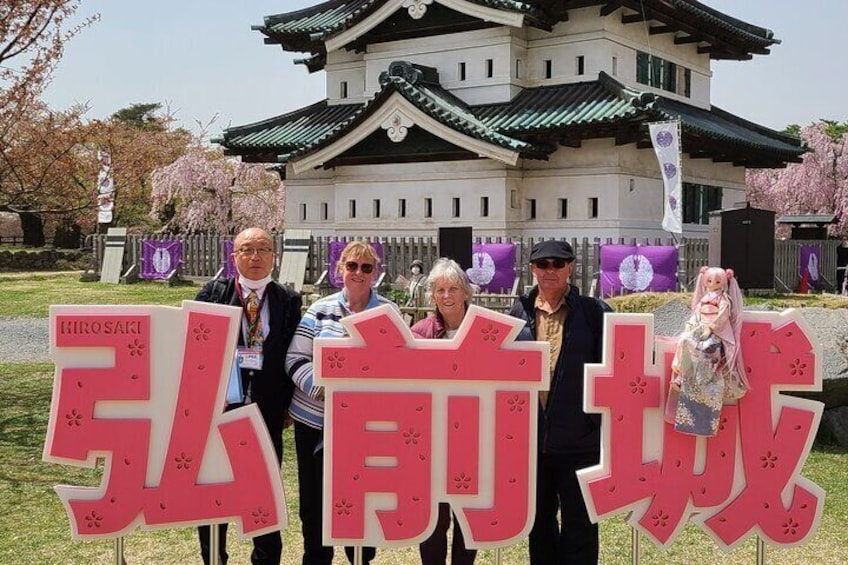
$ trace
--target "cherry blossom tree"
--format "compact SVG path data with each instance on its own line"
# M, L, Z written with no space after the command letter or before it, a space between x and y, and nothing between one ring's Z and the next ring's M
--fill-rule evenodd
M94 163L87 163L89 150L86 146L81 118L86 109L80 106L59 112L52 111L37 100L31 102L8 129L8 135L0 153L0 211L18 213L25 244L35 246L44 245L44 225L47 217L72 216L79 211L91 209L94 202L93 183L98 171Z
M51 112L39 99L62 55L65 42L99 19L99 15L90 16L72 25L71 20L80 5L77 0L16 0L0 4L0 210L19 214L26 244L43 245L43 214L76 210L82 205L79 195L80 181L79 171L73 163L78 145L72 134L86 108L79 107L60 112ZM52 190L67 190L67 199L53 198Z
M64 44L83 29L100 19L98 14L87 17L75 25L71 25L71 20L81 3L76 0L15 0L10 2L4 2L0 11L0 124L5 125L14 121L15 117L33 101L38 98L49 80L56 65L62 57Z
M153 186L151 215L163 222L165 230L176 232L214 231L226 233L233 233L250 226L259 226L269 230L282 227L284 218L284 186L277 174L266 171L264 165L244 163L236 159L224 157L221 148L210 148L197 144L191 150L171 164L155 171L152 176Z
M113 225L144 228L156 227L149 215L152 184L152 172L172 163L200 141L187 130L176 125L177 120L168 107L157 113L161 105L155 104L135 104L126 109L119 110L106 120L91 120L86 126L86 141L95 150L91 158L94 166L99 167L96 157L97 149L111 155L111 166L115 191L115 214ZM147 108L143 120L135 119L132 109ZM92 186L92 197L97 192Z
M777 216L807 214L836 214L837 222L828 227L829 236L848 240L848 155L846 148L848 125L822 120L796 130L811 150L804 155L801 163L790 164L784 169L751 169L747 171L746 178L748 198L752 205L776 211ZM778 235L785 236L789 234L789 226L778 226Z

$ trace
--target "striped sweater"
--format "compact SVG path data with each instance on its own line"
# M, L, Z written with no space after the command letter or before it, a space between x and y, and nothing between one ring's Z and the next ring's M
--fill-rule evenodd
M348 337L345 329L341 322L342 318L352 314L342 291L318 300L309 307L296 329L286 357L286 368L295 385L293 398L288 412L293 420L318 429L323 429L324 401L316 399L322 389L313 384L313 345L315 337L328 338ZM385 304L395 304L372 291L366 310Z

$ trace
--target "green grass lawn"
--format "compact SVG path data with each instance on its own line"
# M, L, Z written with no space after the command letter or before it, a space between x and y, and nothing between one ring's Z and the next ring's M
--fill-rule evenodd
M41 459L49 408L53 373L51 364L8 364L0 364L0 395L4 400L3 414L0 418L0 507L7 509L0 516L0 563L81 564L112 563L113 541L75 542L71 540L68 519L52 487L59 484L96 486L102 471L44 464ZM808 545L790 550L767 549L768 562L776 564L825 564L848 563L848 456L844 450L819 447L812 452L803 473L828 492L820 530ZM662 555L647 539L642 539L641 562L648 564L747 564L755 561L755 542L750 540L730 554L723 554L696 526L690 525L674 545ZM173 530L137 531L125 538L125 554L129 565L200 563L197 553L194 529L182 528ZM286 452L283 474L291 523L284 533L284 564L299 564L301 546L297 513L297 486L291 433L286 431ZM601 523L602 564L630 564L630 530L620 517ZM381 565L410 565L419 562L416 549L381 550L375 563ZM232 528L228 543L233 563L249 563L250 542L236 539ZM527 562L526 541L505 551L503 563L519 565ZM480 552L477 564L495 564L494 551ZM335 563L344 563L339 549Z
M0 364L0 397L5 401L0 423L0 505L7 510L0 514L0 563L79 564L113 563L111 541L72 542L67 517L52 486L61 484L96 486L102 470L50 465L41 462L53 377L52 364ZM194 298L199 286L166 287L160 284L111 285L79 282L77 274L0 274L0 292L5 298L0 305L0 316L46 317L49 304L148 304L179 305L182 300ZM805 546L788 550L767 549L768 564L827 564L848 563L848 452L821 446L814 449L802 473L828 491L823 518L818 534ZM660 554L648 540L642 539L641 559L645 564L746 564L755 562L755 541L749 540L730 554L723 554L700 529L690 524L671 549ZM193 529L183 528L170 530L138 531L125 538L125 554L129 565L200 563ZM297 488L292 434L287 429L283 475L291 523L284 533L284 564L300 564L300 526L297 516ZM630 563L631 533L620 516L601 524L601 563L624 565ZM416 548L400 550L381 550L375 565L410 565L419 562ZM640 296L617 299L617 311L645 311L657 306L657 298ZM249 563L250 542L236 539L233 527L228 541L232 565ZM504 551L504 563L517 565L528 562L525 542ZM828 298L820 302L806 297L791 299L779 306L844 306ZM493 550L479 554L477 564L488 565L496 563ZM685 295L671 295L663 299L689 300ZM343 564L342 552L337 550L336 564Z

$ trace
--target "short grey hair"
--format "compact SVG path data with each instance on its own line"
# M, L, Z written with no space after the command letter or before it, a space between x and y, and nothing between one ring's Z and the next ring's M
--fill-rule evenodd
M466 273L458 263L450 258L442 257L435 261L428 275L426 290L426 296L432 304L434 290L437 284L445 280L456 285L470 298L475 293L475 288L470 282Z

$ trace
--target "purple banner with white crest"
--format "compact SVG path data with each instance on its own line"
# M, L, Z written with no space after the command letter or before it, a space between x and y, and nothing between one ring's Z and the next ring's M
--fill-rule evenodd
M803 278L806 271L808 286L820 290L823 286L823 280L821 274L821 246L816 244L801 245L799 252L799 277Z
M181 240L147 240L142 242L142 267L141 278L148 280L162 280L167 278L171 272L180 265L183 245Z
M330 241L329 247L328 277L331 285L336 288L343 288L343 278L342 274L338 272L336 266L344 249L350 242L338 241ZM372 247L378 256L381 264L377 266L373 281L375 282L379 279L379 274L384 258L383 248L381 242L368 242Z
M476 244L472 246L472 267L466 270L469 280L484 292L497 293L511 292L515 277L515 267L516 245L511 243Z
M602 297L638 292L656 292L677 291L677 275L678 253L677 248L673 246L601 245L600 250L600 293Z
M228 240L224 242L222 250L223 255L224 271L222 276L225 278L235 278L238 274L237 270L233 261L232 255L234 250L234 240Z

